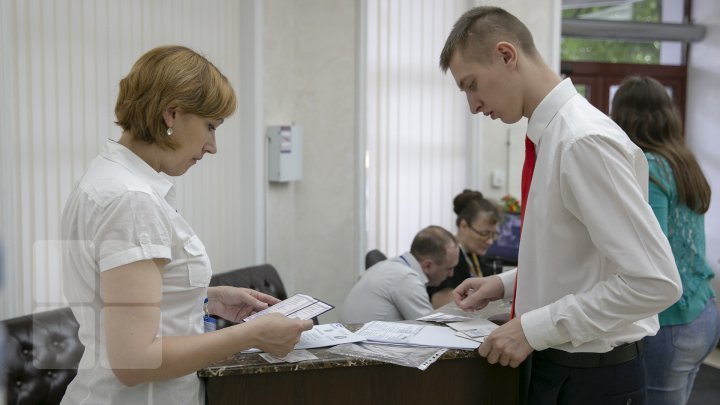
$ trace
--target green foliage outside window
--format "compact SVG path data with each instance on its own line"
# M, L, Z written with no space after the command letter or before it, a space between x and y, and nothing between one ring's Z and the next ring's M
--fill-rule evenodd
M587 61L642 64L658 64L660 60L660 41L646 42L619 40L610 40L587 38L563 37L561 41L561 60L576 61ZM630 5L632 8L630 20L644 22L661 22L661 11L657 0L643 0ZM614 6L606 6L602 7L595 7L572 9L563 10L563 18L582 18L587 15L610 11Z

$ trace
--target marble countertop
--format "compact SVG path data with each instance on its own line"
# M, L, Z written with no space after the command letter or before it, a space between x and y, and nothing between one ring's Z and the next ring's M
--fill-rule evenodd
M238 353L223 360L212 364L198 371L198 377L209 378L236 375L286 372L320 369L366 366L385 364L380 361L354 357L333 353L326 348L320 348L307 350L319 358L295 363L269 363L257 353ZM452 303L441 308L436 311L446 313L470 316L480 318L498 319L502 320L509 311L510 307L506 301L499 301L490 304L482 310L471 314L463 312ZM476 350L448 350L439 360L479 357ZM345 325L352 331L359 329L363 325Z

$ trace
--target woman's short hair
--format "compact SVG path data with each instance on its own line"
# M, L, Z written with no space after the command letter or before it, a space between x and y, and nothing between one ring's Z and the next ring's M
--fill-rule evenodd
M117 119L116 124L133 136L149 143L154 143L163 148L176 149L177 143L165 133L167 129L162 114L167 107L173 106L183 112L214 119L225 119L235 111L237 103L234 91L227 78L207 59L189 48L181 46L161 46L148 51L137 60L126 77L120 81L120 87L115 109Z

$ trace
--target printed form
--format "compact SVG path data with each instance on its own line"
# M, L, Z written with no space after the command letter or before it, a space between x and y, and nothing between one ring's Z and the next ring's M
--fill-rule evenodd
M479 342L472 340L456 336L454 330L445 326L423 325L395 322L373 321L364 325L356 334L365 337L369 343L398 344L412 346L439 347L457 349L465 349L470 350L479 347Z
M302 294L297 294L264 310L244 318L245 322L270 313L279 313L288 317L293 318L307 320L324 313L334 308L333 306L310 296Z

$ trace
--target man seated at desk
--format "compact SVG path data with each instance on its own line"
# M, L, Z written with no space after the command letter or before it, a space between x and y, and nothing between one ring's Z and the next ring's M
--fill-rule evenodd
M365 323L373 320L392 321L414 319L428 314L433 310L426 290L426 286L437 286L448 277L452 276L454 267L457 265L459 256L458 244L454 236L444 228L437 226L430 226L421 230L414 238L410 251L397 257L380 262L368 269L352 289L346 299L341 319L342 323Z

